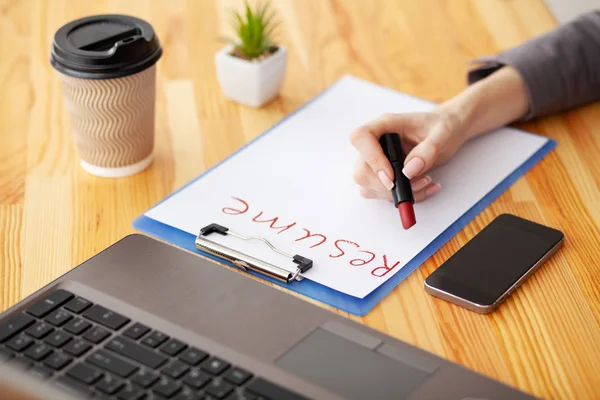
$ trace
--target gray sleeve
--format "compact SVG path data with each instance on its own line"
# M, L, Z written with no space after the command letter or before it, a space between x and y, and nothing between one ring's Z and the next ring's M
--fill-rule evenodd
M524 79L529 97L529 111L522 119L526 120L570 109L600 99L600 10L586 14L544 35L532 39L514 48L495 56L476 59L479 65L468 73L468 82L471 84L489 75L505 65L509 65L516 69Z

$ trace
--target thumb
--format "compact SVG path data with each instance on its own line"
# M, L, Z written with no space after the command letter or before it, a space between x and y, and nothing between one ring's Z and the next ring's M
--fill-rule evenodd
M435 140L433 137L427 137L424 141L420 143L412 149L406 157L404 167L402 171L407 178L412 179L425 173L431 169L435 164L438 158L440 145Z

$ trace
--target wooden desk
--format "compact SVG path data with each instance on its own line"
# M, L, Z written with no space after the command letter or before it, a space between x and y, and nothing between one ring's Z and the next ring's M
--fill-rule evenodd
M443 101L464 88L467 63L473 57L497 52L551 29L557 24L540 0L393 0L376 2L355 0L282 0L275 3L281 19L280 41L290 48L289 67L281 98L261 110L248 109L229 102L220 94L212 58L221 45L216 38L228 31L226 8L242 3L237 0L62 1L0 0L0 310L8 307L132 231L132 220L166 195L247 142L346 73L434 101ZM398 287L366 317L354 319L510 385L544 398L581 399L600 396L600 162L600 104L523 126L558 140L559 146ZM133 14L150 21L157 30L165 51L159 65L157 93L156 160L152 168L135 177L116 180L97 179L80 170L68 120L62 104L61 89L47 58L54 31L67 21L90 14L112 12ZM423 279L495 217L506 211L564 230L566 246L492 316L481 316L428 296L423 289Z

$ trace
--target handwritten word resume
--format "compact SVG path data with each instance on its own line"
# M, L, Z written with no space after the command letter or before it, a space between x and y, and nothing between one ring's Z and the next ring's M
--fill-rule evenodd
M204 226L214 222L225 226L238 233L264 237L286 252L312 258L314 267L305 274L306 278L355 297L363 298L398 271L516 169L548 142L544 137L508 128L489 133L466 144L450 162L432 172L433 180L442 184L442 190L424 202L415 204L417 224L407 231L402 228L397 211L390 202L362 199L352 177L357 154L349 142L349 134L358 126L387 112L403 113L429 111L434 104L347 75L314 100L226 160L201 176L147 212L145 216L195 235ZM295 264L273 252L260 242L246 242L234 238L211 235L210 239L292 270Z

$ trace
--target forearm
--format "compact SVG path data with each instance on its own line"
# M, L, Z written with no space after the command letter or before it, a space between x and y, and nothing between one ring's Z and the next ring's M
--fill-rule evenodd
M442 104L439 108L440 112L448 114L449 120L454 125L453 130L458 131L468 139L499 127L503 126L521 118L526 114L529 106L527 92L523 79L513 67L503 67L494 73L470 86L458 95Z
M463 92L441 105L439 110L449 116L448 120L453 131L459 132L467 139L518 120L525 120L567 110L600 99L600 14L600 10L583 16L574 21L544 35L540 36L496 56L479 59L480 65L469 72L468 79L471 85Z
M526 120L568 110L600 99L600 10L582 16L545 34L532 39L518 46L491 57L477 58L478 65L468 73L468 80L471 84L485 79L504 66L512 66L524 80L529 105L527 112L521 119Z

